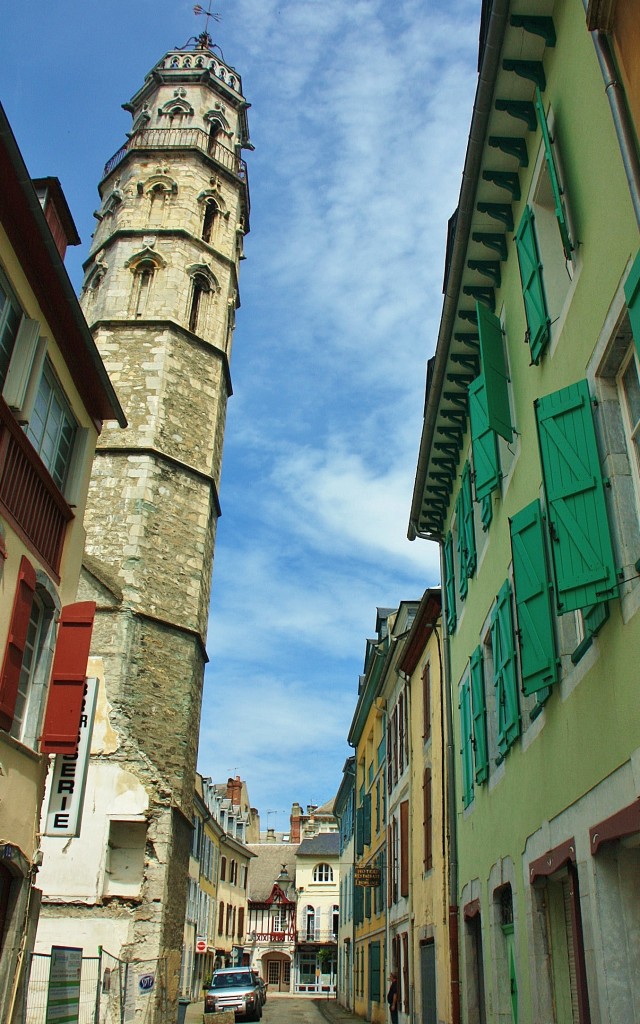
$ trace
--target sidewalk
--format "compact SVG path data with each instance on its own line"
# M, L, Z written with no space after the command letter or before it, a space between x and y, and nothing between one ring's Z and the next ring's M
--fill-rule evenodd
M362 1022L363 1018L356 1015L351 1011L346 1009L340 1005L335 997L325 998L313 998L312 1001L318 1008L326 1020L331 1024L353 1024L353 1022Z

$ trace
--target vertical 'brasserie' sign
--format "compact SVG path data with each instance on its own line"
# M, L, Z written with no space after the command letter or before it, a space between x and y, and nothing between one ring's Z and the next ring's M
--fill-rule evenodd
M76 754L56 754L55 758L45 832L46 836L57 836L66 837L79 835L95 710L98 682L97 678L87 678L85 685L85 693L80 723L78 748Z

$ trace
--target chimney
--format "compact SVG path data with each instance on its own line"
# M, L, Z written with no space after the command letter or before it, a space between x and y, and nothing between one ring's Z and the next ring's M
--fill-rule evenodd
M301 840L301 807L299 803L295 802L292 806L290 818L290 826L291 844L299 844Z
M266 838L266 843L276 843L275 828L271 827L267 829Z
M61 258L64 260L67 246L80 244L80 239L58 178L50 177L33 179L33 184L55 243Z

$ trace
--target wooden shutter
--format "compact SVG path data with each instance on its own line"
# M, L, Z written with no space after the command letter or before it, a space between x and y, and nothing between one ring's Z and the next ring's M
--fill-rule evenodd
M363 855L364 849L364 811L363 804L356 809L356 854L359 858Z
M496 690L496 702L498 721L498 748L503 757L520 733L520 715L518 698L516 656L514 641L513 619L511 597L511 589L508 579L503 585L498 595L491 617L491 633L494 668L494 683Z
M390 909L394 901L395 877L396 866L395 863L395 851L393 842L394 838L392 825L395 824L395 818L392 823L387 826L387 861L388 865L387 890L387 905Z
M426 744L431 735L431 696L430 673L430 664L428 661L424 666L422 674L423 712L423 739Z
M499 486L501 477L496 436L495 432L489 425L487 405L487 391L484 375L481 375L471 382L468 389L474 473L474 485L476 501L480 502Z
M468 589L467 550L465 541L464 518L464 495L461 487L456 500L455 509L457 533L456 540L456 546L458 557L458 592L461 601L465 601Z
M427 767L424 772L423 793L423 809L424 821L423 825L424 845L424 871L430 871L433 866L433 823L432 800L432 775L431 768Z
M586 607L618 596L618 584L590 398L588 383L583 380L535 401L541 459L549 525L558 611L562 613Z
M479 784L483 783L488 777L488 755L486 721L486 706L484 682L484 671L482 653L482 649L479 645L471 655L470 666L471 711L473 723L473 743L475 774L475 781Z
M23 555L20 565L0 678L0 728L8 732L12 726L25 646L36 584L35 570L27 558Z
M40 742L41 753L74 754L77 750L78 739L85 689L85 682L95 610L95 602L82 602L66 606L62 610L59 626L42 736Z
M640 250L635 259L624 285L624 289L627 305L629 318L638 356L640 357Z
M560 233L565 260L570 260L574 247L570 235L567 217L563 199L563 190L561 186L556 162L540 89L536 85L535 105L541 130L545 155L554 201L554 210Z
M476 309L478 326L482 373L486 387L488 426L508 442L512 442L513 434L508 389L509 378L507 372L500 319L482 302L476 302Z
M526 206L515 238L518 257L529 336L529 344L532 362L537 364L550 338L550 320L548 314L542 274L542 265L539 257L534 225L534 214L530 207Z
M544 528L539 502L535 500L510 519L515 601L519 633L520 659L523 691L526 695L540 691L557 681L558 673L552 600L552 585L549 579Z
M363 841L364 845L371 845L371 792L365 794L363 804Z
M446 617L448 634L455 633L456 623L455 574L453 548L453 541L451 533L449 531L444 543L445 590L446 602Z
M462 798L464 807L468 807L473 798L473 770L472 733L469 680L465 680L462 684L460 690L460 702L459 706L460 712L462 775Z
M463 468L461 490L463 497L463 519L464 537L466 552L466 568L468 577L473 576L477 563L477 558L475 538L473 505L471 481L471 470L468 461Z
M408 801L402 801L400 804L400 895L404 897L409 896L409 835L408 828L409 820L408 816L409 806Z

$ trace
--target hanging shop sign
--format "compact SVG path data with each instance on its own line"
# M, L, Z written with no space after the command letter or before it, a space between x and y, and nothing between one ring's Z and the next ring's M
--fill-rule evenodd
M373 867L355 867L355 885L363 887L378 887L380 884L380 869Z
M76 754L56 754L54 764L45 831L46 836L74 837L80 834L81 821L96 703L98 684L98 678L87 678L81 716L78 747Z

